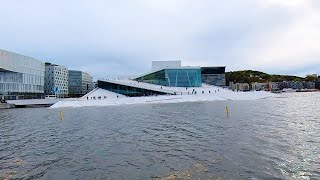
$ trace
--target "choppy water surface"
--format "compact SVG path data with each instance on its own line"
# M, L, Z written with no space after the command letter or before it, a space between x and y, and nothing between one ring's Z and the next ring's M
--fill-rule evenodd
M320 179L320 93L298 93L282 95L285 98L267 99L256 101L231 101L167 104L156 104L103 107L71 108L63 109L63 121L59 119L59 109L49 109L45 108L33 109L0 110L0 179L22 178L27 179L170 179L176 178L190 179L264 179L268 178L289 179ZM225 109L227 104L230 110L229 117L226 116Z

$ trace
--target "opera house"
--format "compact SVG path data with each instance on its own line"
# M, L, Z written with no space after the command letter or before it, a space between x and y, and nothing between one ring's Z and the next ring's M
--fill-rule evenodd
M130 79L114 80L98 80L97 85L98 89L102 89L121 95L129 97L147 96L160 95L164 95L168 94L175 95L182 92L176 90L183 88L190 89L198 87L202 87L203 83L211 85L220 86L225 86L225 67L209 67L187 66L181 66L181 61L153 61L151 71L142 75ZM92 91L91 95L94 95Z

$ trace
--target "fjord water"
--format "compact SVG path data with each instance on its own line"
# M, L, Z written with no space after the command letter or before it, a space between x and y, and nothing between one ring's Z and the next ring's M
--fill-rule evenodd
M178 177L184 179L192 178L211 179L264 179L268 178L289 179L320 179L320 93L294 93L283 95L279 98L275 98L251 101L225 101L164 104L130 105L125 106L52 109L45 108L0 110L0 178L47 179L161 179ZM227 104L229 108L229 116L224 112ZM58 117L61 109L63 113L63 120Z

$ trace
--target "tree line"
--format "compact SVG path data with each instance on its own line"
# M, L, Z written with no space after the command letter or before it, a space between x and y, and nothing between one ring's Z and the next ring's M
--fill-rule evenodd
M226 75L226 82L228 86L230 82L239 83L248 83L250 84L256 82L263 83L274 82L293 81L316 81L317 79L318 78L310 77L302 78L302 77L286 75L280 75L268 74L263 72L250 70L245 70L241 71L236 71L226 72L225 77Z

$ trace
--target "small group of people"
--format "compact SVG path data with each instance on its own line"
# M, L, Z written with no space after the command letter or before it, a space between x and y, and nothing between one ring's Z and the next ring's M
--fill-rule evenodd
M197 94L197 92L194 88L191 93L192 94ZM219 89L214 91L216 93L221 91ZM208 93L211 94L211 90L209 90ZM205 94L205 91L202 91L202 94ZM190 94L189 90L188 92L188 96ZM188 89L187 87L186 90ZM182 96L182 93L181 94Z
M92 97L90 97L91 100L96 100L96 97L94 96ZM102 99L102 97L100 96L98 96L97 99L100 100ZM107 99L107 96L103 96L103 98L103 99ZM89 95L88 97L87 95L87 100L89 100ZM118 97L118 96L117 95L117 97Z

